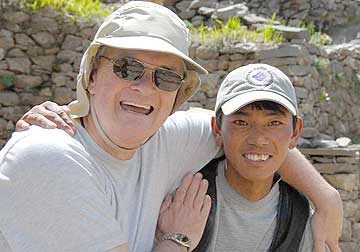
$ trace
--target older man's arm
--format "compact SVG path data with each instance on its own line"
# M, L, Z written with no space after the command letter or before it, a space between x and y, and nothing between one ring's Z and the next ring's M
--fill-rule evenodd
M342 203L339 192L325 181L325 180L306 158L296 149L289 151L289 155L280 170L280 174L284 180L306 195L315 205L316 211L313 217L312 224L314 243L314 252L321 252L325 251L325 242L327 243L332 252L338 252L340 249L338 240L341 234L342 229L343 213Z

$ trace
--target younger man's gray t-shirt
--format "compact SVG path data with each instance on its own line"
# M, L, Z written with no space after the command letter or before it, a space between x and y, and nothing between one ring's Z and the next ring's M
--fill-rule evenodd
M217 192L217 209L215 222L214 233L209 246L207 252L267 252L271 244L275 229L276 223L277 208L279 200L279 184L275 183L269 193L264 197L257 201L251 201L243 197L232 188L228 183L224 174L226 163L227 162L223 161L218 164L218 175L216 180ZM298 252L308 252L312 251L313 242L312 237L312 233L310 223L311 218L309 218L305 229L300 247Z

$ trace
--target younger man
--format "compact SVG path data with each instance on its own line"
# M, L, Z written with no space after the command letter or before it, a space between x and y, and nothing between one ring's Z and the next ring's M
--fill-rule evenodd
M208 194L212 196L212 208L205 232L196 251L220 251L224 252L241 251L254 251L258 252L269 251L312 251L312 237L309 218L309 204L306 198L297 192L294 188L282 181L277 172L285 160L289 149L294 148L296 139L301 135L302 121L298 114L295 91L293 85L286 75L276 68L263 64L251 64L237 69L230 73L223 82L218 92L215 110L216 118L212 117L212 125L217 144L224 147L225 158L214 160L202 169L205 178L209 180Z

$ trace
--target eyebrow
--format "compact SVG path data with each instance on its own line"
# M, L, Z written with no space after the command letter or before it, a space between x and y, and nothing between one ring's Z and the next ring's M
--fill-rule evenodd
M264 109L258 109L261 110L265 111L267 115L281 115L286 116L286 112L281 110L276 111ZM235 114L237 115L248 116L250 113L242 111L237 111Z

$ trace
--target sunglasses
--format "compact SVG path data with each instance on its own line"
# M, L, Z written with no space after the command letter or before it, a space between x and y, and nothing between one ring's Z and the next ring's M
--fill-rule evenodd
M180 87L183 82L184 78L177 73L168 69L156 66L146 63L140 61L132 58L127 57L116 59L112 59L102 55L98 57L109 60L113 65L113 70L114 74L120 78L125 80L134 81L140 79L144 74L146 69L152 70L152 80L155 85L159 90L167 92L171 92L175 91Z

